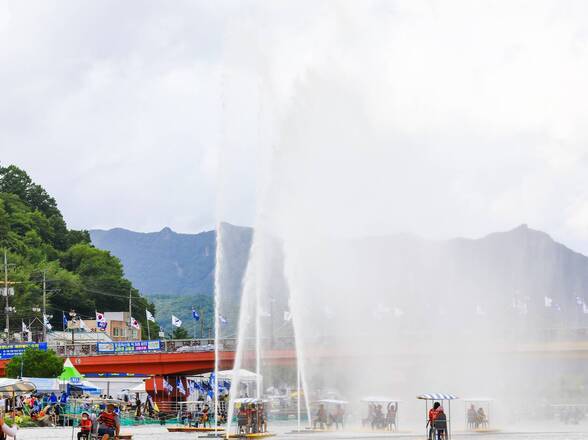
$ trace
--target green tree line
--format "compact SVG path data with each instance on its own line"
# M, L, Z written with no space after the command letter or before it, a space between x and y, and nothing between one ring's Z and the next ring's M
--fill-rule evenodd
M146 320L146 308L155 314L155 306L139 293L124 276L123 267L119 259L107 252L93 247L87 230L69 230L55 200L23 170L13 165L0 166L0 252L7 251L10 281L14 283L15 295L9 299L16 310L9 316L12 321L11 330L20 331L21 319L27 323L35 317L39 327L42 318L38 312L33 312L33 308L40 308L42 304L43 274L46 280L47 300L47 314L52 315L51 322L54 329L62 329L62 312L68 312L73 308L81 318L93 319L96 311L128 311L129 294L133 299L133 315L142 325L143 334L147 334L147 324L149 324L151 333L156 335L159 329L157 325ZM3 306L0 311L0 319L4 322L6 312Z

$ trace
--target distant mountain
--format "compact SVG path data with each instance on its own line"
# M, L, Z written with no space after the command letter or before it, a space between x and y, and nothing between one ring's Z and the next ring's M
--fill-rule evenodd
M588 303L588 258L555 241L547 234L522 225L510 231L493 233L478 239L457 238L448 240L434 241L404 234L347 240L313 243L307 250L308 279L302 285L316 300L315 313L322 313L318 305L322 301L334 310L339 303L332 298L335 291L340 299L361 295L362 305L369 308L379 307L388 313L398 307L414 317L424 314L434 322L434 316L454 317L450 321L457 325L467 325L468 319L475 320L482 316L495 316L508 315L516 322L522 315L529 324L545 327L551 325L588 326L588 314L583 311L582 302ZM196 234L179 234L165 228L157 233L138 233L121 229L106 231L89 231L94 245L110 251L123 262L126 276L144 293L158 296L158 304L166 301L160 295L210 295L213 291L215 256L215 231ZM223 224L223 275L224 297L229 299L222 313L236 321L242 282L252 241L253 229ZM269 290L287 307L287 284L283 276L283 251L279 242L271 239L265 253L272 265ZM188 301L182 301L182 313L188 313Z
M167 227L158 232L141 233L119 228L108 230L89 230L92 242L96 247L109 251L123 262L125 274L140 291L148 295L181 295L212 294L214 290L214 273L216 253L216 231L208 231L196 234L176 233ZM240 284L246 265L252 238L252 229L225 224L221 225L228 238L225 252L228 256L227 260L227 290L238 292Z

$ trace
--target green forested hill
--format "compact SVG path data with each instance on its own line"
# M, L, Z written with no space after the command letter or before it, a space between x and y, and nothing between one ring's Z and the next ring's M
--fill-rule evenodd
M11 304L15 309L10 316L12 321L11 332L20 331L21 321L35 320L37 332L40 326L41 314L32 310L42 305L42 280L44 272L48 291L47 300L47 314L53 315L51 322L55 329L62 329L62 312L68 312L73 309L84 318L93 318L96 311L120 311L128 309L129 292L133 298L133 313L146 331L145 308L154 312L154 306L146 300L124 275L121 261L106 251L93 247L87 231L69 230L55 200L39 185L33 182L24 170L12 166L0 167L0 253L7 252L10 282L15 282L15 296L11 298ZM1 307L0 318L4 323L6 311ZM157 331L156 326L152 326L152 333Z

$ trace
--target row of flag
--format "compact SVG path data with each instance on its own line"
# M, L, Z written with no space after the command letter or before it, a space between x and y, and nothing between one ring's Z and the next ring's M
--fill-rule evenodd
M182 326L183 321L179 318L172 314L171 318L171 322L173 326L178 327L178 328ZM200 321L200 315L196 309L192 307L192 318L196 321ZM150 311L146 309L146 319L152 322L156 322L154 315ZM223 315L219 315L219 321L223 324L227 324L227 319Z
M200 382L189 379L186 379L187 391L183 381L179 378L177 379L175 388L177 392L183 395L196 396L200 394L207 395L212 399L214 395L215 381L214 373L211 373L210 379L206 382ZM164 393L171 394L174 390L174 386L163 377L162 384ZM218 391L221 393L228 391L230 387L230 382L226 381L221 381L223 382L218 384ZM155 390L157 392L156 387Z
M96 312L96 325L99 330L106 331L108 324L108 322L105 317L104 313ZM129 324L132 328L139 329L141 328L140 324L137 319L131 316ZM183 321L172 314L172 324L176 327L181 327ZM43 315L44 326L49 330L52 330L52 326L49 321L50 317L47 315ZM146 309L146 319L152 322L156 322L154 315L150 311ZM65 312L62 312L63 329L65 330L68 326L68 320ZM195 321L200 321L200 314L192 307L192 316ZM78 321L81 329L87 328L83 320L78 318ZM228 320L223 316L219 314L219 319L222 324L226 324ZM28 332L28 329L23 321L23 332Z

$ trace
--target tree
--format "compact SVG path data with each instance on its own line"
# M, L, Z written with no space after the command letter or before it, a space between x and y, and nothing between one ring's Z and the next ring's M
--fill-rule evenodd
M149 307L153 313L153 305L136 290L128 279L124 278L123 266L116 257L105 251L93 247L87 231L69 230L55 200L23 170L13 165L0 166L0 249L6 249L11 266L9 275L10 279L18 282L12 302L17 311L12 316L16 322L30 319L30 310L43 304L42 281L44 272L47 285L47 308L52 316L51 323L55 328L61 328L62 320L61 311L69 311L73 306L80 317L92 318L96 310L118 311L127 309L129 293L132 294L133 312L147 334L145 311ZM157 334L158 328L151 325L150 330Z
M172 334L172 339L190 339L190 337L187 331L187 330L182 327L178 327L176 328L175 328Z
M8 363L5 368L7 377L15 378L18 377L32 377L53 378L58 376L62 373L64 360L58 356L53 350L40 350L33 348L27 348L22 355L13 357Z

